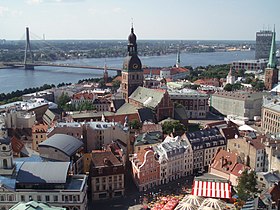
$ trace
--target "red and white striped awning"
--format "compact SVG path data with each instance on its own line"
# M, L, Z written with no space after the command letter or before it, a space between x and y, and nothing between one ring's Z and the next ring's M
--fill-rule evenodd
M199 196L217 198L225 198L230 199L231 197L231 187L230 183L217 182L201 181L197 181L195 180L193 184L192 193L192 195Z

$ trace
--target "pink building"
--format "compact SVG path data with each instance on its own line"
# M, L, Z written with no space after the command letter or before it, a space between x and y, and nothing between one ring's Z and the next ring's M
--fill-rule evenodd
M147 150L142 150L138 153L134 154L131 158L132 168L133 178L135 183L140 191L144 191L145 190L153 187L157 185L159 185L160 173L160 166L159 162L157 162L154 155L154 151L151 149L145 149Z

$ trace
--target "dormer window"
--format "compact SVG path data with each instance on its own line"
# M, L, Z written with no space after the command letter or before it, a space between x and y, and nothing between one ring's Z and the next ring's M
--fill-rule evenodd
M2 151L6 151L7 149L7 147L6 146L2 146Z

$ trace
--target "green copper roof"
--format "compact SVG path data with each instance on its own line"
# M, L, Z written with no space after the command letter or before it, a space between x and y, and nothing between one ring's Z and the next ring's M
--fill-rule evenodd
M277 66L276 51L276 44L275 37L276 39L275 35L276 37L275 27L273 32L272 39L271 48L270 52L269 61L267 65L268 68L276 68Z

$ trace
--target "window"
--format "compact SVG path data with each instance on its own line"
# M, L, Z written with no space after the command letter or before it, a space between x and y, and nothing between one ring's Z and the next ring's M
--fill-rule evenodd
M41 195L37 195L37 201L41 201Z
M54 202L58 202L58 196L54 195L53 200L54 198Z
M50 197L51 196L47 195L46 194L45 199L48 203L50 201Z
M25 201L25 195L21 195L21 201Z
M5 201L5 196L3 195L0 196L0 201Z
M14 196L12 195L8 195L8 199L9 201L13 201L14 200Z
M96 182L98 185L99 182L99 178L96 178Z

